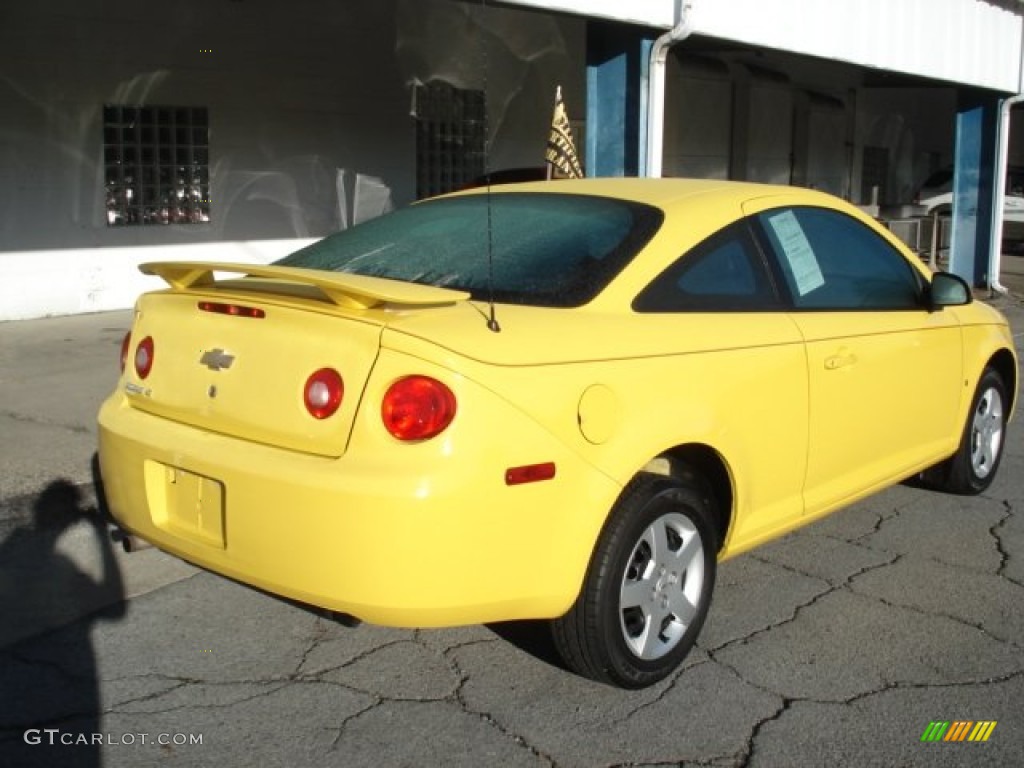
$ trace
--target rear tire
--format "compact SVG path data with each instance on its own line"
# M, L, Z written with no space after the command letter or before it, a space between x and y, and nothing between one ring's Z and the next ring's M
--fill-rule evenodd
M569 668L584 677L626 688L643 688L664 679L677 668L692 647L706 618L715 581L717 541L712 521L711 496L692 483L643 472L626 487L612 511L593 554L580 595L568 613L551 623L556 648Z

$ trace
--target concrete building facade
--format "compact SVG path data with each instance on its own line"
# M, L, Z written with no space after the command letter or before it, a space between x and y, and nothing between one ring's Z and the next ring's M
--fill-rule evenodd
M1021 87L1022 20L1019 3L978 0L658 0L629 4L604 0L524 0L500 3L453 0L352 1L185 0L168 7L114 0L102 3L50 0L35 4L3 4L0 14L0 320L128 307L139 292L159 284L134 269L141 262L169 258L267 262L328 233L435 192L456 188L487 172L540 166L556 87L561 86L589 175L664 174L744 179L819 187L860 204L903 205L929 171L955 164L964 187L958 219L962 258L953 268L982 283L991 258L985 250L1001 157L1001 113ZM651 89L663 75L662 104ZM653 55L664 45L664 71Z

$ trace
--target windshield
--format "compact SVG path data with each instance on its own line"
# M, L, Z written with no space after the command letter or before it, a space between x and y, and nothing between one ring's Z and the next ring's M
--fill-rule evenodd
M551 193L495 193L444 198L420 203L327 237L276 262L281 265L360 274L469 291L475 299L530 305L558 307L577 306L594 298L648 241L662 221L662 213L651 207L616 199Z

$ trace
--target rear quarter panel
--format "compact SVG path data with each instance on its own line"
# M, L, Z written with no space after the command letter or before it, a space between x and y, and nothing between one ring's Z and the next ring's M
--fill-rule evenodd
M498 366L445 351L443 363L496 394L527 419L539 425L621 488L652 459L677 446L694 443L711 446L729 466L734 486L735 505L727 549L797 522L802 512L801 490L807 458L807 384L805 355L798 331L786 314L716 315L634 315L627 318L576 310L571 321L538 329L504 323L501 344L533 345L565 350L566 362ZM588 553L616 498L608 495L586 508L581 499L594 497L580 489L580 501L570 512L584 523L578 528ZM384 343L411 355L429 358L439 353L432 344L410 336L386 333ZM588 424L587 398L600 391L600 426ZM597 338L604 353L595 359L573 361L574 350L591 347ZM462 418L487 420L488 413L465 413ZM508 446L510 452L522 453L524 446ZM553 515L571 514L566 510L550 510ZM489 439L502 440L500 432Z

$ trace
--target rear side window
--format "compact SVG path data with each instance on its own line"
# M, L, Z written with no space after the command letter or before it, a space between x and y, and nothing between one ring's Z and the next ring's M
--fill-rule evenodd
M538 306L561 307L577 306L591 300L623 269L660 226L663 214L656 208L616 199L554 193L491 193L434 199L380 217L328 237L282 259L276 264L381 277L468 291L477 299Z
M682 312L761 311L779 308L779 302L771 279L745 221L741 221L724 228L693 248L653 281L633 302L633 309L638 312Z
M843 213L823 208L798 207L773 210L759 214L758 218L797 309L820 310L840 310L919 309L922 305L922 279L901 253L883 238L862 223Z

